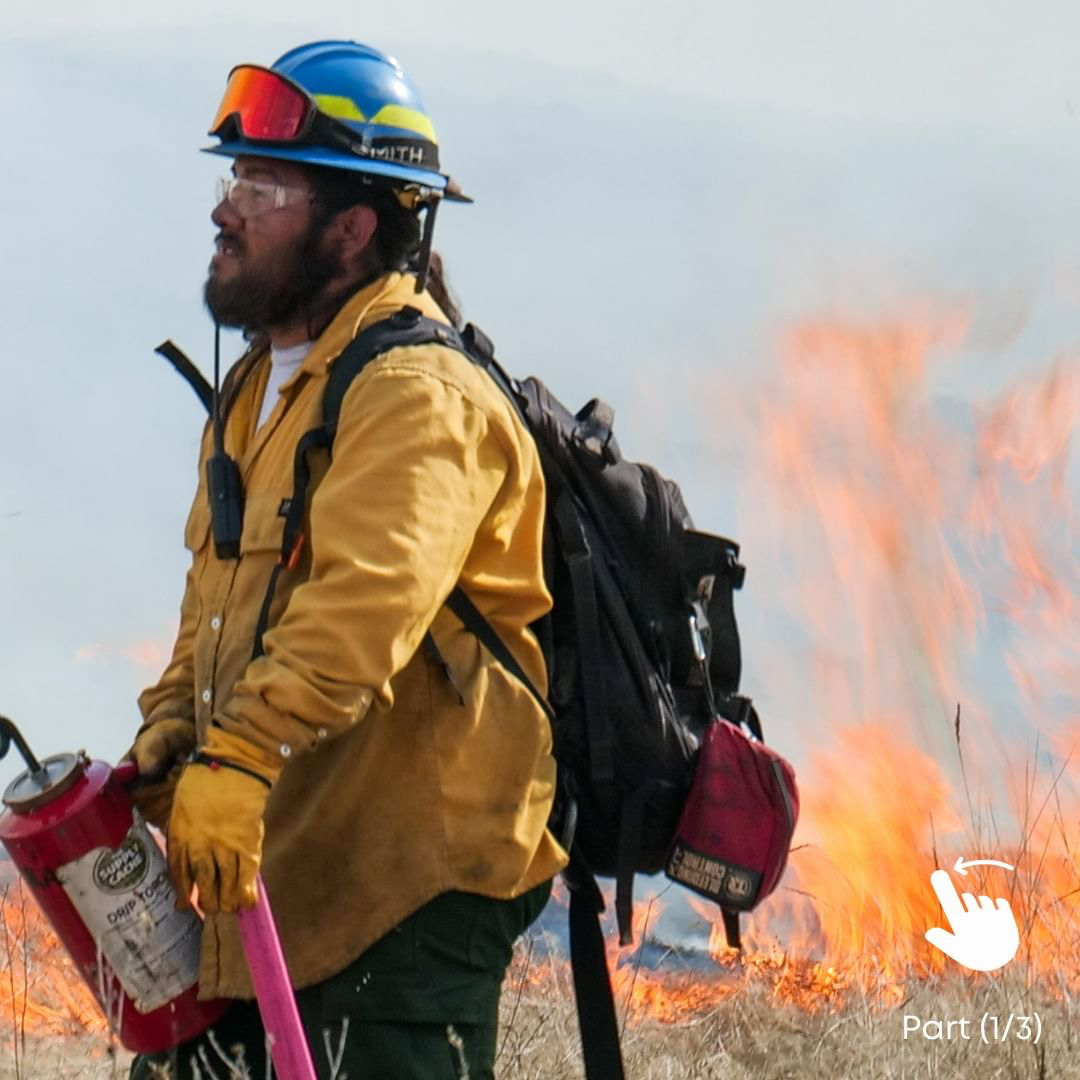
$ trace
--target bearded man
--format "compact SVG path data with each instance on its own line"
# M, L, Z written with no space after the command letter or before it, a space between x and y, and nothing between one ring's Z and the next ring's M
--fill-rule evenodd
M546 828L556 775L548 720L528 689L495 661L443 604L457 585L481 611L536 686L545 686L544 659L529 625L551 607L540 562L545 490L535 445L507 400L487 374L454 349L434 344L392 348L365 366L344 395L332 453L314 450L301 527L286 561L279 558L294 491L294 460L299 439L322 422L323 394L335 361L360 332L409 306L444 324L454 321L425 288L435 208L443 198L464 198L440 168L434 130L413 85L393 58L353 42L321 42L293 49L270 67L234 68L211 133L221 141L210 150L234 160L211 218L219 230L204 299L217 324L242 328L253 344L227 377L202 443L198 486L184 532L191 558L173 657L158 683L139 697L144 720L131 751L144 779L136 798L147 819L167 831L169 863L183 903L196 885L204 919L199 996L236 999L214 1030L169 1054L174 1080L226 1071L215 1044L259 1078L266 1072L265 1046L234 913L255 903L260 870L274 912L319 1075L392 1080L493 1077L498 996L514 939L538 914L566 855ZM139 1057L131 1076L152 1077L164 1060Z

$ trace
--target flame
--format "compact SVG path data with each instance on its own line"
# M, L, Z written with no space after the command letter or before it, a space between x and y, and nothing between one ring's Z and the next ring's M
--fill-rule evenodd
M1027 976L1074 992L1080 985L1080 868L1075 857L1080 800L1072 779L1077 773L1080 612L1080 578L1073 550L1067 471L1080 400L1080 375L1059 363L961 415L941 389L966 341L971 316L922 314L869 324L817 319L791 329L781 348L781 372L746 438L755 441L748 465L747 526L739 526L747 551L770 553L769 568L782 568L783 620L805 629L801 655L777 649L775 677L782 682L787 668L801 684L789 699L811 704L797 726L812 734L801 776L804 813L785 887L752 918L751 947L775 949L838 974L835 982L877 992L882 1005L902 1001L904 981L941 971L948 961L924 940L924 932L944 919L927 881L935 866L951 867L957 856L995 858L1016 865L1014 876L984 867L970 869L960 889L1008 896L1021 927ZM799 731L773 727L779 746Z
M107 1024L92 994L33 899L14 875L14 869L7 863L0 874L4 882L0 889L0 1014L0 1029L9 1041L14 1034L26 1037L68 1037L106 1032Z
M165 634L157 638L135 640L123 643L107 642L98 642L80 646L76 649L75 658L83 662L95 662L106 660L118 659L157 675L167 664L172 652L175 633L171 636Z

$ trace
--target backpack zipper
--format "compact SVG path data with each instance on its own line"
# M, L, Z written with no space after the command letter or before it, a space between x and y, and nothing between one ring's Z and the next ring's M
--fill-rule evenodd
M788 789L781 764L777 759L771 759L771 766L775 781L780 791L787 820L789 837L793 834L795 826L794 813L790 793Z

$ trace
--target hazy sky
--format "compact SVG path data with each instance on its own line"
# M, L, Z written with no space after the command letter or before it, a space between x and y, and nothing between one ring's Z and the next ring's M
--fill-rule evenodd
M14 1L0 15L0 31L15 41L68 35L91 45L149 46L166 55L200 43L202 55L235 57L252 45L342 34L385 43L404 57L422 49L492 53L517 62L531 60L618 79L632 87L702 97L710 102L784 110L793 108L817 116L866 118L876 122L963 124L1021 133L1066 133L1068 103L1076 92L1074 41L1080 17L1074 6L1059 2L1009 3L980 0L913 0L903 5L834 0L808 5L795 0L761 0L753 5L713 0L676 0L632 9L617 0L592 0L531 5L475 0L453 5L416 0L405 15L391 4L369 5L359 18L355 6L328 0L314 19L299 5L281 0L264 0L257 5L200 0L155 5L110 0L86 6L67 0L37 4ZM689 136L693 117L682 115Z
M616 405L623 448L676 474L701 525L751 542L756 524L741 490L738 457L716 443L773 370L783 328L818 312L871 320L922 306L969 309L973 326L934 387L960 415L1077 342L1080 292L1080 9L1076 5L917 0L908 4L669 1L634 17L613 0L523 5L467 0L360 6L324 0L314 21L296 3L9 2L0 7L0 111L7 137L0 217L3 377L0 393L0 711L19 722L42 754L85 747L98 757L117 757L137 723L134 696L155 674L174 627L185 560L179 533L190 500L201 417L195 399L151 349L170 335L206 367L212 335L199 300L213 233L208 218L221 161L197 154L232 62L270 62L293 44L321 37L354 37L397 54L419 86L440 134L444 163L478 201L442 211L437 239L468 315L490 331L513 371L538 373L572 407L598 393ZM778 739L798 727L800 667L769 619L784 603L773 585L792 551L746 549L752 582L741 600L750 688L770 706Z

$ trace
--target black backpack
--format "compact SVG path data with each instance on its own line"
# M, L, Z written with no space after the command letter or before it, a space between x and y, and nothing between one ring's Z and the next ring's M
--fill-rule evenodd
M742 662L732 597L745 578L734 542L694 530L678 487L650 466L623 460L612 431L613 411L596 398L573 415L535 377L518 382L498 366L491 341L471 323L461 332L407 307L361 332L333 363L324 396L324 424L303 436L296 449L294 487L283 531L281 564L286 563L302 528L309 477L307 453L316 447L331 451L343 397L353 380L372 359L393 348L434 343L454 348L487 371L511 402L536 442L548 489L543 564L555 605L534 628L547 662L550 694L544 699L490 625L461 589L455 587L446 604L497 659L529 688L552 722L559 781L551 827L572 857L565 875L570 891L570 947L587 1076L592 1080L620 1080L623 1074L616 1019L599 916L605 905L594 876L614 877L620 942L631 943L633 874L663 871L693 774L700 737L716 713L757 720L745 699L736 698ZM208 393L177 360L178 350L168 342L160 348L207 403ZM278 570L274 570L256 633L255 654L259 655ZM730 943L738 943L737 915L724 912ZM430 634L425 647L443 664Z

